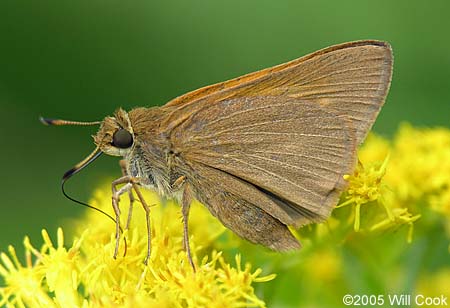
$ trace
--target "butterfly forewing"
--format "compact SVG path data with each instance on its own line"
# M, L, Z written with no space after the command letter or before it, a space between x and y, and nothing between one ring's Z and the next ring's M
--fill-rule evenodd
M346 119L329 112L316 104L291 98L285 99L265 97L227 100L211 103L175 129L176 139L172 141L174 147L187 162L198 162L226 172L289 204L295 204L294 211L288 205L279 207L278 211L289 212L293 222L303 221L305 210L310 213L311 219L326 218L331 208L328 203L336 201L332 192L338 187L343 187L343 174L351 171L354 163L355 133L349 128ZM282 214L271 210L271 215L281 220ZM264 206L255 202L254 206Z
M185 116L208 103L220 100L242 97L261 96L301 98L316 103L347 117L353 121L357 134L358 144L362 142L368 131L371 127L383 104L389 88L392 72L392 51L388 43L377 41L358 41L329 47L284 64L256 72L231 80L202 88L179 97L164 106L175 109L173 116L168 118L168 126L176 125L181 111Z
M263 211L261 222L265 221L271 229L273 225L264 215L269 215L285 225L299 225L313 221L319 221L327 217L345 186L343 175L352 173L355 164L357 147L367 134L384 102L390 84L392 69L392 54L389 44L376 41L362 41L333 46L290 62L191 92L172 101L163 107L167 115L163 120L161 126L170 137L173 149L193 170L190 180L198 197L228 227L244 237L268 246L266 237L256 238L233 224L232 216L237 204L255 214L256 208ZM207 180L208 175L222 179L215 189L220 196L230 196L229 200L213 196ZM227 200L228 206L221 206L219 200ZM293 246L284 242L283 246Z

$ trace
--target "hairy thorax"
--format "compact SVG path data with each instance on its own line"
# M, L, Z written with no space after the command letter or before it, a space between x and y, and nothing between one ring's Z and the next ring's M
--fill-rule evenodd
M142 148L137 147L126 157L128 174L139 179L139 184L148 189L158 192L158 194L167 198L172 198L181 203L181 199L184 181L179 180L185 178L183 170L178 162L181 160L167 149L165 150L154 148L149 144L144 152Z

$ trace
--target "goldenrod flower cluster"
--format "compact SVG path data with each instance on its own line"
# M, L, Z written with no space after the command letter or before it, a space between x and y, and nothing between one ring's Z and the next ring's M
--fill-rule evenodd
M79 235L71 245L65 246L62 228L58 230L55 245L46 230L41 231L44 243L40 249L35 248L27 236L25 240L26 258L24 266L18 259L12 245L9 250L9 256L3 253L1 257L3 264L0 268L0 274L5 278L7 286L0 289L1 299L0 306L7 304L12 307L167 307L265 307L265 303L255 295L252 284L273 279L275 275L261 276L261 269L252 270L249 263L243 265L239 254L236 255L233 265L226 263L221 253L211 249L211 244L225 229L217 222L198 204L192 204L191 215L191 249L195 252L202 252L201 260L197 259L198 254L194 253L195 273L191 267L182 246L182 225L179 207L171 201L161 207L158 195L148 192L144 194L149 204L160 204L152 207L152 252L148 267L143 264L147 247L147 241L144 214L135 207L133 217L134 226L125 232L121 239L121 255L113 259L115 241L113 232L114 224L110 222L103 223L98 213L92 212L74 226ZM106 185L95 193L92 204L104 210L110 207L110 193Z
M138 202L134 206L131 227L121 235L118 258L113 259L115 243L114 224L93 211L66 228L66 234L72 231L74 240L68 245L62 230L58 229L55 239L43 229L42 234L44 242L40 247L33 245L27 236L24 241L25 259L20 259L12 245L7 253L1 253L0 273L6 284L0 288L0 306L15 307L277 307L306 305L312 307L341 305L343 295L349 293L355 294L417 292L433 295L437 292L446 292L450 283L450 244L450 130L445 128L419 129L406 124L401 126L393 141L371 134L359 151L359 161L354 174L344 176L349 184L337 208L326 222L295 230L303 245L302 250L288 254L278 254L239 239L227 230L198 203L192 205L190 216L190 241L197 272L191 268L182 245L182 222L179 206L170 201L163 201L154 193L145 191L145 198L151 206L152 254L147 266L143 264L147 242L144 214ZM96 191L91 201L92 205L109 212L111 205L110 186L105 184ZM122 226L126 225L128 200L124 194L121 201L123 216ZM439 288L430 287L429 281L433 281ZM252 270L251 264L260 268Z
M354 231L360 231L360 224L361 206L365 205L384 209L384 213L368 210L371 215L366 215L366 220L370 220L365 228L368 232L396 228L402 225L408 225L407 241L411 243L413 234L413 223L419 219L424 210L433 210L447 218L447 225L450 221L450 131L445 128L423 129L416 129L405 123L400 128L395 139L391 142L379 136L371 135L359 152L359 162L354 174L343 176L349 181L349 187L344 195L344 200L337 208L349 205L354 205Z

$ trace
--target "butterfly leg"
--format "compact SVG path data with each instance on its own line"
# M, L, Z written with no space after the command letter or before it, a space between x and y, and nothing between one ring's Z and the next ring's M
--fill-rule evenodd
M116 258L118 253L120 234L121 229L120 226L120 210L119 203L121 195L126 192L130 192L132 188L132 184L130 182L130 176L124 176L118 179L117 179L112 182L112 205L115 213L116 227L116 233L115 235L116 243L113 257ZM126 184L118 190L117 185ZM126 243L125 245L125 249L124 256L126 252Z
M192 199L190 190L188 185L187 183L184 187L182 201L182 206L183 228L183 244L184 248L186 251L189 262L192 267L194 272L196 271L194 263L192 259L189 241L188 224L188 218L190 206Z
M125 229L129 229L130 224L132 215L133 207L135 200L134 196L131 190L128 192L130 203L129 208L127 221L126 224ZM119 165L120 165L122 173L123 176L127 176L129 175L126 168L126 161L123 159L119 161Z
M120 234L120 214L119 201L121 195L127 192L131 195L133 189L135 191L139 200L143 207L146 214L147 238L147 254L144 263L147 264L150 257L151 249L151 239L150 216L150 208L147 204L138 186L139 179L126 175L112 182L112 203L113 207L116 217L116 244L114 254L114 258L116 258L118 253ZM118 190L117 185L126 184Z
M151 235L150 214L150 208L148 204L146 202L138 186L138 182L136 182L132 177L131 180L132 187L136 193L139 200L142 205L146 215L147 238L147 254L143 264L147 265L150 257L151 251Z

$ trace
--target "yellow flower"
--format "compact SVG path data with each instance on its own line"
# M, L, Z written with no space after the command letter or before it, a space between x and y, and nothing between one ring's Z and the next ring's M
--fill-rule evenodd
M10 248L10 258L5 254L0 255L4 266L0 266L0 274L5 277L7 286L0 289L2 298L0 304L15 307L194 307L265 307L265 303L255 295L252 284L272 280L275 275L261 276L260 268L252 272L250 263L242 266L240 256L236 256L235 266L228 265L220 252L216 252L211 244L223 231L223 227L197 204L193 204L191 231L191 243L197 271L193 272L182 246L182 227L179 207L172 202L162 206L155 194L146 193L146 200L159 206L152 207L152 252L148 267L143 264L147 242L143 211L136 208L133 212L133 226L121 236L122 254L115 259L112 258L115 244L113 225L97 213L89 213L85 219L78 222L78 230L85 228L69 249L65 248L62 228L58 230L56 248L45 230L43 232L44 243L40 249L36 249L26 237L25 244L27 259L27 267L22 266L17 257L13 248ZM110 205L109 190L101 189L96 192L93 204L102 209ZM123 257L124 237L126 237L128 249ZM204 256L200 262L196 255L202 250ZM207 250L212 250L209 258ZM32 259L36 260L34 265Z
M0 273L4 278L7 286L0 289L0 293L1 297L0 302L0 306L11 305L18 307L58 307L46 290L42 289L41 286L45 273L41 265L33 266L30 251L27 249L26 260L26 265L24 266L19 262L14 248L9 245L9 253L11 257L4 253L1 254L1 260L4 265L0 265Z
M450 132L447 128L422 129L414 128L407 124L403 124L396 136L393 143L392 151L396 155L392 155L390 171L386 176L386 180L395 191L399 202L406 204L417 201L422 198L426 199L427 204L430 204L430 198L434 200L432 203L434 208L450 214L445 208L449 207L446 195L450 189Z
M360 231L360 211L361 205L374 201L378 201L385 209L390 220L393 220L393 216L389 208L385 204L382 199L385 187L383 183L382 179L386 172L386 167L389 160L389 156L387 156L382 164L376 163L371 163L367 168L360 162L359 162L353 175L344 175L344 179L348 181L349 185L345 195L346 201L335 207L338 208L351 204L355 204L354 225L354 231Z
M369 133L363 145L358 152L358 156L359 160L363 163L363 165L372 163L377 162L383 162L386 158L392 151L390 143L387 139L373 133Z
M385 219L373 225L370 229L370 231L376 231L383 230L403 225L408 225L409 228L407 238L407 242L410 243L412 242L413 232L413 223L418 220L421 216L420 214L416 215L409 213L407 208L396 208L392 210L392 218Z

